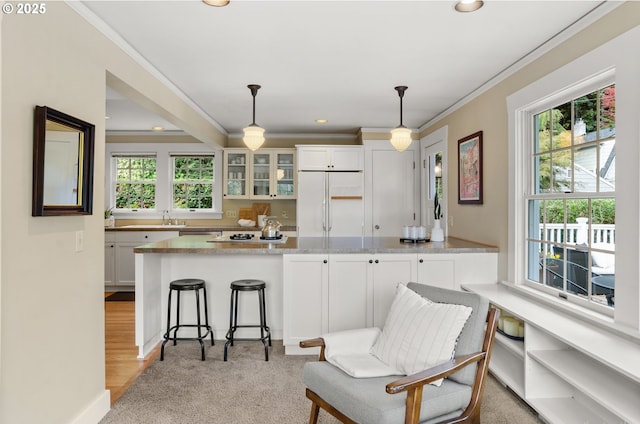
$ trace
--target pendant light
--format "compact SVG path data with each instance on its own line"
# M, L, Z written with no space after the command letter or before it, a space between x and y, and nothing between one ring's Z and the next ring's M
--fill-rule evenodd
M400 98L400 125L391 131L391 137L390 142L395 149L399 152L406 150L412 142L411 135L411 130L405 127L404 127L402 119L403 116L402 101L404 93L408 87L406 86L398 86L394 88L397 91Z
M243 129L244 133L243 141L250 150L255 151L265 142L264 133L266 131L255 123L255 99L257 92L261 87L260 85L252 84L247 86L251 91L253 99L253 122L247 127Z
M222 7L227 6L230 2L230 0L202 0L205 4L216 7Z

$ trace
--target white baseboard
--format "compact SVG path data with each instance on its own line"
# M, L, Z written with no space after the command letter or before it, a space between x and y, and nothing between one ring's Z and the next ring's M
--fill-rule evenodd
M97 424L110 410L110 390L105 390L81 413L70 424Z

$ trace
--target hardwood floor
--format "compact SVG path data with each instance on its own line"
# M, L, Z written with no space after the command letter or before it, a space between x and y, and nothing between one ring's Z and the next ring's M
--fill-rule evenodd
M159 348L154 350L145 361L136 358L138 350L135 344L135 301L105 301L105 357L106 389L111 390L111 401L112 405L119 399L129 386L159 354ZM106 297L112 293L104 293Z

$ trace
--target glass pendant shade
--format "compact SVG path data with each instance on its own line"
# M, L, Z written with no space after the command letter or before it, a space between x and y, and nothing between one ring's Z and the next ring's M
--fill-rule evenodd
M222 7L227 6L230 2L230 0L203 0L204 3L208 5L218 7Z
M391 130L391 137L390 142L393 147L399 152L406 150L410 145L412 141L411 134L412 133L411 129L401 126Z
M252 151L257 150L264 143L265 139L264 134L265 130L257 125L253 124L243 129L244 133L243 141L248 148Z

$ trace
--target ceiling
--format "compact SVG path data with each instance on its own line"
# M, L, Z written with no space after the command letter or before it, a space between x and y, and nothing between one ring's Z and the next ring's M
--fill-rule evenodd
M266 129L266 135L309 134L343 135L354 134L361 128L393 128L400 123L400 101L394 86L407 85L403 108L404 126L419 128L588 14L597 15L603 10L600 1L485 1L485 6L473 13L456 13L453 1L256 1L234 0L225 8L210 7L198 0L185 1L88 1L82 2L208 116L213 123L231 135L238 135L252 120L252 99L248 84L262 84L256 98L256 123ZM113 90L107 89L107 131L147 131L159 124L169 130L181 130ZM328 119L326 124L315 123L315 119Z

